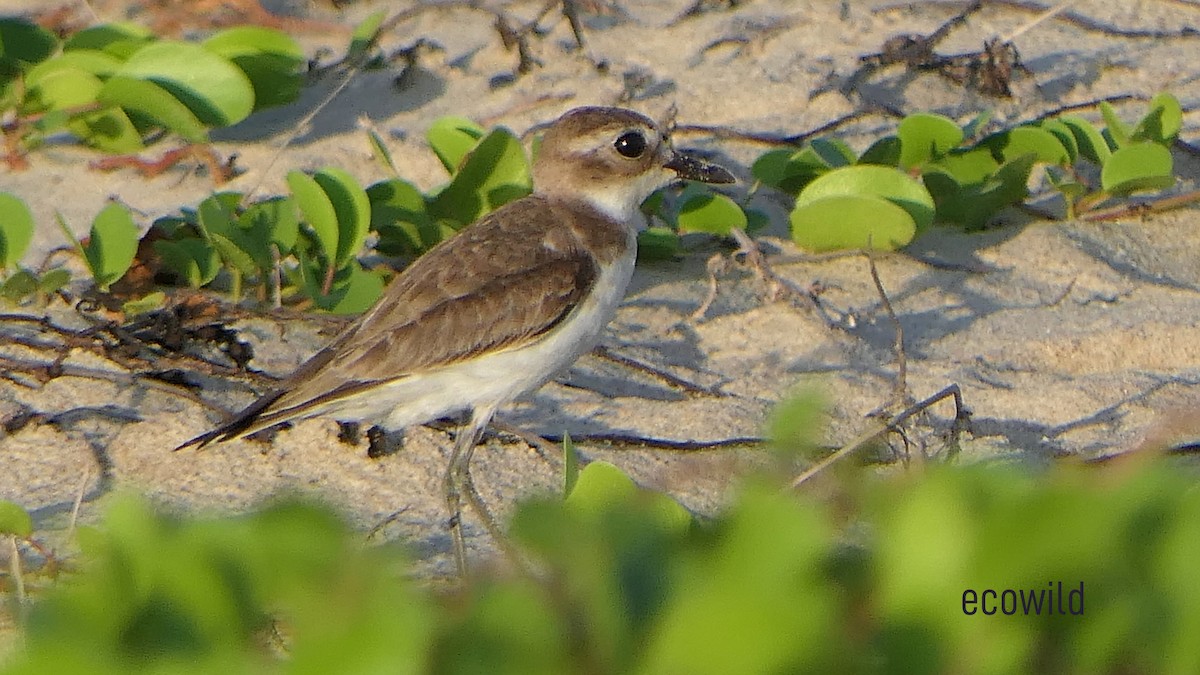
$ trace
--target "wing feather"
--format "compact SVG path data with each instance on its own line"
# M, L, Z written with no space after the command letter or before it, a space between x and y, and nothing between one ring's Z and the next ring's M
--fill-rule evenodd
M572 229L563 226L565 207L539 197L527 197L495 212L418 258L390 284L381 300L297 370L281 387L264 395L222 427L185 443L180 448L239 437L286 421L307 416L326 403L400 377L454 363L482 351L523 345L558 325L591 291L600 266Z

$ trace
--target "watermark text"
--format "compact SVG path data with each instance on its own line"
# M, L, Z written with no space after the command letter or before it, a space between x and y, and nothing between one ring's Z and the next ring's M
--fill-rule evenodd
M1060 615L1084 615L1084 582L1080 581L1077 586L1066 585L1063 581L1049 582L1045 587L1026 589L966 589L962 595L962 609L964 614L971 615L981 614L991 616L998 613L1006 616L1021 615L1025 616Z

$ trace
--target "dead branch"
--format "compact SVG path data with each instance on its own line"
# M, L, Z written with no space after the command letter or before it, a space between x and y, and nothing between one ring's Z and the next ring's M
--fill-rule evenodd
M904 333L903 326L896 315L880 278L872 251L868 247L866 254L871 277L880 298L882 306L885 310L894 328L894 339L893 350L896 356L897 372L893 385L894 404L899 405L906 404L909 399L907 383L907 359L904 341Z
M723 397L728 396L715 387L707 387L689 381L664 370L631 358L616 353L604 345L599 345L592 350L592 354L599 358L635 371L645 374L670 386L681 390L694 397Z
M791 482L790 489L796 489L837 461L899 429L902 424L915 415L924 411L946 398L953 397L956 412L952 430L953 442L957 444L957 439L966 428L969 421L970 412L964 407L960 387L956 384L951 384L940 391L893 416L877 427L861 434L846 445L802 473Z

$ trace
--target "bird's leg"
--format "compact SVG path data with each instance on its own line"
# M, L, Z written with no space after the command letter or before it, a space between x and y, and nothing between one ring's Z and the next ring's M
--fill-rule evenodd
M458 433L444 480L445 498L450 517L449 522L459 576L465 578L467 573L466 549L462 529L461 504L464 490L466 490L468 501L477 511L482 504L482 500L477 505L478 495L470 481L469 464L474 450L494 412L493 408L476 408L472 412L469 420ZM490 528L495 524L484 517L485 524Z
M462 495L482 522L493 540L516 567L527 575L531 575L531 571L528 565L510 541L488 509L482 497L475 488L471 474L468 469L463 476Z

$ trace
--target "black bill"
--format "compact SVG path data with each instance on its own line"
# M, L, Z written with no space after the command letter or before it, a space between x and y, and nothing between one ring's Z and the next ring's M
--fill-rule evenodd
M735 177L726 169L718 165L712 164L686 154L675 152L671 158L664 166L675 171L681 179L693 180L706 183L727 184L736 182Z

